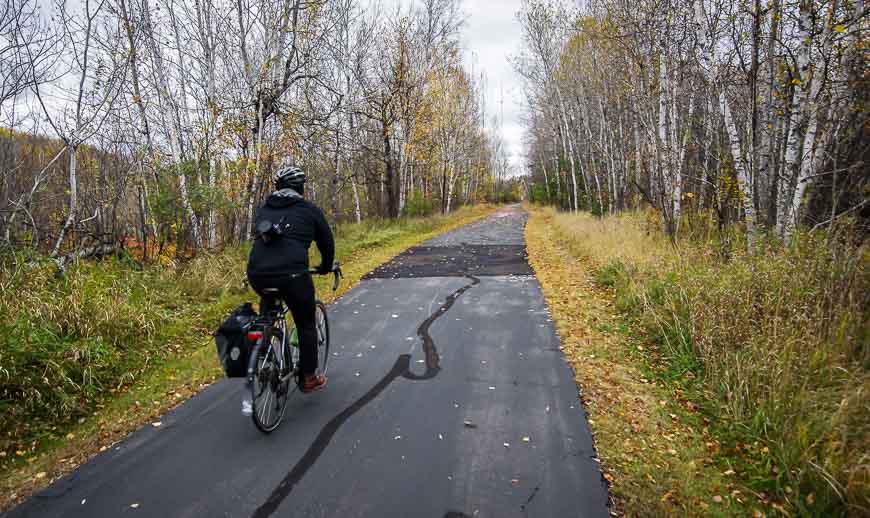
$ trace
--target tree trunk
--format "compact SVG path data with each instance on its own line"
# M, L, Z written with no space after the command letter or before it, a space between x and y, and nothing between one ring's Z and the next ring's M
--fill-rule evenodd
M563 122L565 129L564 139L566 140L568 145L566 151L568 155L571 175L573 194L573 211L576 212L579 210L578 201L578 192L576 174L576 167L574 157L573 139L571 138L568 117L564 101L562 97L561 90L556 84L556 90Z
M446 214L450 212L452 203L454 184L454 169L451 165L448 169L450 171L447 176L446 196L445 213Z
M793 197L791 189L799 170L802 144L800 135L805 123L805 107L809 77L810 55L812 43L812 2L805 0L800 0L799 35L801 44L797 53L796 61L798 78L793 82L794 88L789 118L789 132L787 138L783 173L778 186L778 197L777 230L780 237L785 235L788 222L793 216L789 213Z
M778 88L776 80L776 65L774 58L779 26L779 0L773 0L770 7L770 22L771 26L767 49L767 75L766 90L758 128L758 162L756 183L758 187L758 205L762 215L761 220L769 224L775 216L770 210L772 195L776 177L774 164L775 142L776 135L774 124L776 117L774 113L774 93Z
M545 182L545 189L548 205L551 201L551 196L550 191L549 180L547 175L546 164L543 157L543 154L539 154L539 158L542 172L544 176Z
M263 147L263 134L265 131L265 120L262 103L258 103L258 107L256 125L252 140L254 144L254 169L251 174L250 190L248 194L246 217L246 223L244 240L253 235L253 227L255 215L255 205L256 197L260 189L260 171L262 159Z
M658 150L660 174L663 180L662 207L666 233L672 238L676 236L678 223L675 219L672 191L673 176L670 157L668 129L668 73L666 56L663 52L659 58L659 91ZM672 203L667 203L670 196Z
M330 194L331 200L332 224L333 230L337 229L337 225L339 210L339 204L338 189L340 181L341 161L340 130L337 130L335 137L335 148L334 171L333 177L331 181L331 190Z
M352 174L350 178L353 195L354 199L355 217L357 223L361 223L362 219L362 214L361 210L360 199L356 182L355 175Z
M195 247L199 247L201 243L199 223L198 218L190 202L187 186L187 179L182 167L183 158L182 149L182 140L181 136L182 130L178 109L169 92L168 82L161 54L157 44L150 18L150 9L147 0L143 0L143 12L145 20L145 29L147 39L154 63L154 72L157 77L158 94L162 99L163 104L168 107L172 121L169 125L170 139L170 145L174 164L178 178L182 205L188 217Z
M51 257L58 257L62 246L68 233L75 223L76 218L78 195L77 172L77 145L71 142L67 142L67 150L69 157L69 213L51 253Z
M387 215L391 218L397 218L399 214L396 193L397 189L391 145L391 141L388 123L383 122L382 127L382 134L384 150L385 170L384 186L386 191L387 203Z
M808 121L803 141L799 167L793 193L790 199L783 200L783 205L788 204L787 210L782 226L782 236L787 237L792 234L799 220L800 210L804 201L804 195L810 183L815 170L816 160L815 155L824 151L816 149L816 140L819 129L819 106L821 89L827 78L827 66L821 62L816 64L811 79L810 93L806 101L806 115ZM832 28L835 3L825 24L822 36L822 47L820 61L830 58L830 53L832 42L831 32ZM807 11L812 8L812 2L807 1L808 5L801 4L802 11ZM836 113L836 100L829 107L829 112ZM802 81L807 81L807 74L801 74ZM801 20L805 19L802 12Z
M751 248L753 243L756 221L753 185L747 173L747 169L736 126L731 113L730 106L723 87L720 91L719 98L720 108L724 117L733 161L741 194L741 205L744 211L748 243Z

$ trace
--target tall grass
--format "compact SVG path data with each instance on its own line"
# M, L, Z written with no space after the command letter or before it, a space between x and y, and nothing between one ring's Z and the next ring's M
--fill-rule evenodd
M52 261L6 258L0 278L0 426L4 433L0 440L1 450L23 447L21 439L37 440L53 431L53 427L88 414L101 398L136 380L143 370L171 354L183 354L186 348L198 345L199 341L185 340L185 335L204 323L198 322L202 301L198 296L203 289L216 287L214 279L233 276L231 261L189 293L181 271L155 267L139 271L123 260L110 259L95 263L81 262L72 267L60 278ZM193 263L210 261L204 256Z
M249 247L242 246L215 253L204 253L183 264L167 261L142 268L132 261L118 258L72 264L62 277L51 260L24 254L0 256L0 450L10 460L16 451L33 449L35 443L63 436L65 426L96 411L104 400L142 377L147 370L173 356L188 354L201 346L229 309L245 300L257 300L245 283L245 270ZM337 258L349 261L348 276L358 278L385 256L459 222L485 214L487 207L459 210L450 216L341 225L337 231ZM317 278L318 287L324 295L328 280Z
M636 214L600 219L588 215L550 214L560 236L575 253L589 257L598 265L598 279L615 287L621 308L635 316L666 362L662 376L694 388L714 427L744 459L744 475L754 490L779 497L800 514L824 516L870 513L870 320L868 314L870 287L870 250L849 240L848 230L832 233L803 233L786 246L764 238L748 253L744 241L731 235L708 230L673 244L658 232L647 216Z

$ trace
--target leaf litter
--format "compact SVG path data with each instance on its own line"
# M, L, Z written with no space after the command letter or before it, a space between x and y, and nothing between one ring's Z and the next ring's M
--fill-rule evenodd
M712 497L719 490L736 490L734 476L725 476L716 467L715 452L704 445L714 443L703 425L687 426L685 422L698 410L680 394L670 392L640 373L646 366L632 354L634 348L649 356L655 348L644 343L645 350L632 345L628 336L618 330L623 317L616 312L612 290L597 284L592 276L595 266L589 258L578 259L547 212L532 208L526 232L529 260L540 283L566 359L574 369L576 382L582 389L581 399L588 414L604 478L609 482L613 516L679 515L686 516L709 516ZM754 507L768 504L758 501L747 507L731 497L727 503L730 515L750 515ZM776 510L768 508L762 516L776 514ZM680 443L679 452L673 448Z

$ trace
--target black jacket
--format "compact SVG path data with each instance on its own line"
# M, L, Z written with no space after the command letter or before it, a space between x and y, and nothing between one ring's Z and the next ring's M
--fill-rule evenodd
M291 189L284 189L275 192L268 197L264 205L257 210L255 225L265 219L279 226L281 233L266 241L259 237L255 239L249 258L247 272L249 278L283 277L290 274L306 272L309 268L309 249L312 241L316 242L323 261L318 269L324 273L330 270L334 261L335 246L332 232L322 211L316 206Z

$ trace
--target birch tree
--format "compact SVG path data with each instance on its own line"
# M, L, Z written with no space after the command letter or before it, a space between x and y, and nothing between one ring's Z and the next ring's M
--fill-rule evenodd
M560 200L564 164L577 164L582 195L572 196L589 210L613 211L615 207L633 207L638 201L656 207L668 233L677 234L681 220L694 217L694 211L712 210L721 226L741 221L751 247L754 235L765 226L786 240L800 224L827 225L841 215L858 214L867 204L867 177L858 172L868 149L860 143L868 115L861 109L866 83L858 71L866 67L867 19L863 1L810 2L694 0L690 2L606 0L587 4L563 25L569 35L543 54L540 21L563 18L568 9L560 1L527 3L519 19L532 38L525 40L516 67L524 76L530 112L530 169L545 194L552 183Z
M70 11L65 3L55 4L56 14L65 50L61 59L76 80L76 86L69 88L55 86L50 91L36 82L34 86L34 92L43 111L43 115L59 138L64 142L68 163L68 212L51 252L52 257L58 256L69 233L77 224L78 194L77 153L80 145L87 141L99 131L112 109L120 93L120 87L126 75L127 60L115 61L121 35L114 31L111 25L102 23L107 0L84 0L78 12ZM29 55L31 62L36 62L36 56Z

